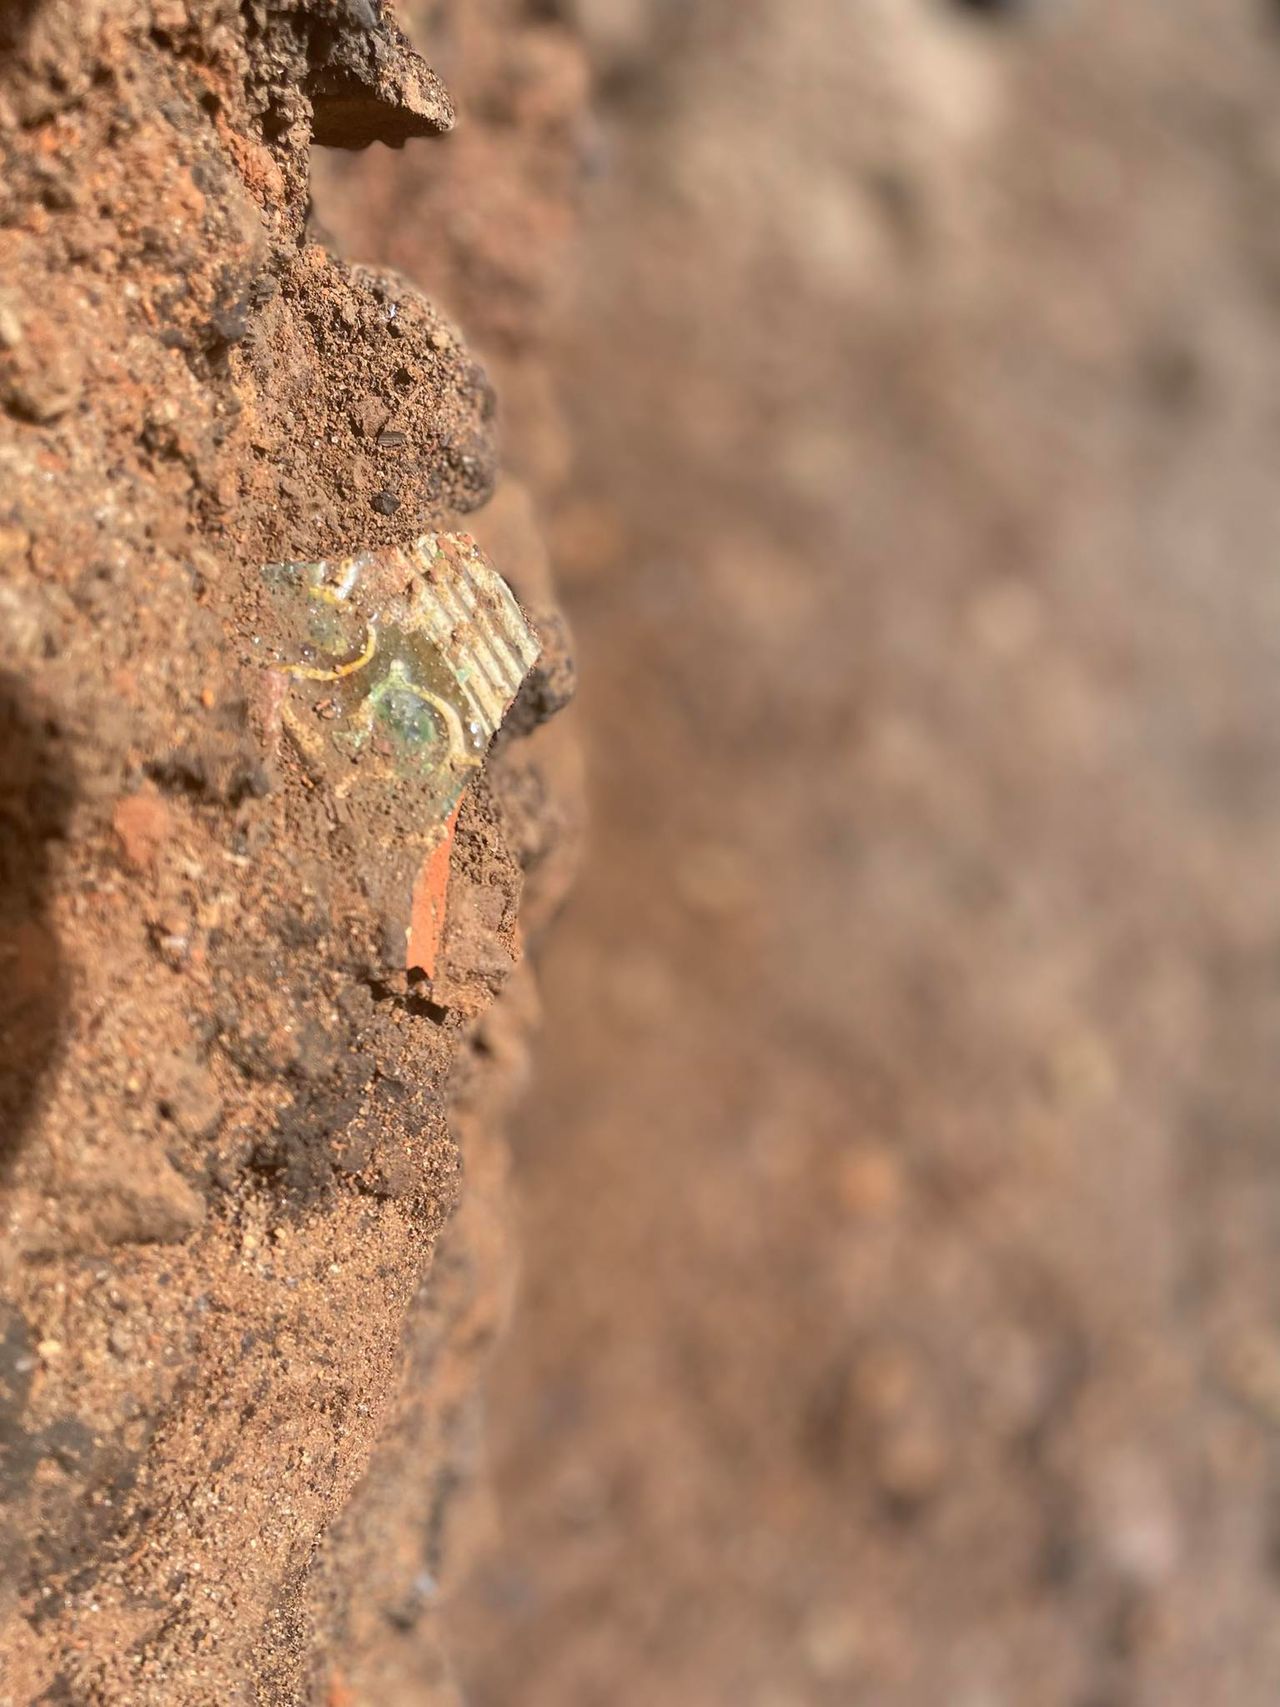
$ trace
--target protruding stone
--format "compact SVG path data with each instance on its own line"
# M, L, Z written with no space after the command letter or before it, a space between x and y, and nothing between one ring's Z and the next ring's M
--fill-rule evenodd
M454 109L443 83L413 49L399 28L377 15L372 26L357 18L349 28L328 28L321 38L308 88L313 108L313 138L319 145L360 150L375 141L399 148L410 138L448 131L454 124Z

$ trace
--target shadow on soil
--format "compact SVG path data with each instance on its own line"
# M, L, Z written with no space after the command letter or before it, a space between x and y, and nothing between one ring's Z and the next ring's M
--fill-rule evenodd
M65 990L65 971L56 936L46 916L50 845L62 837L76 789L58 729L36 713L17 679L0 671L0 1181L9 1172L25 1140L44 1078L58 1055Z

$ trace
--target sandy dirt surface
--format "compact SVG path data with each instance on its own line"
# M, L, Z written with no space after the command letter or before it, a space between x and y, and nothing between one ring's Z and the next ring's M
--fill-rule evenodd
M453 1696L429 1628L432 1572L467 1450L478 1356L502 1299L499 1241L486 1225L482 1150L520 1077L533 1007L522 946L551 908L568 818L538 726L567 698L572 673L531 511L513 488L488 527L546 642L487 764L465 793L449 868L432 879L448 915L429 983L406 935L439 829L383 725L354 759L325 741L335 702L302 697L276 643L293 631L263 564L345 555L456 527L491 495L497 470L492 382L439 306L403 277L337 257L310 223L311 148L434 142L454 117L438 75L371 0L29 0L0 7L0 1439L0 1703L108 1707L321 1703ZM475 1153L468 1216L454 1220L465 1148ZM413 1679L396 1665L395 1636L417 1631Z
M1265 1707L1280 1695L1280 1338L1276 1330L1280 868L1280 32L1269 8L1245 0L972 8L913 0L584 4L602 94L577 298L559 328L577 457L553 536L581 649L595 816L586 876L550 953L539 1083L517 1147L525 1267L520 1307L492 1384L489 1423L504 1528L453 1615L475 1707Z

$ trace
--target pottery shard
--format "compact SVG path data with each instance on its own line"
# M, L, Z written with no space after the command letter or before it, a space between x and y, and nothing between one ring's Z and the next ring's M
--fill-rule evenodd
M413 892L411 918L407 936L406 970L422 972L434 980L444 928L451 860L459 808L455 807L446 823L444 837L427 856L419 872Z

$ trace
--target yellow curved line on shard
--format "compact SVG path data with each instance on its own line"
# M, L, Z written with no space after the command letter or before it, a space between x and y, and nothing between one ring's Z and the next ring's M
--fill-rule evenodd
M284 672L294 677L316 681L334 681L351 676L367 666L372 659L376 649L376 626L371 623L367 625L366 639L363 651L356 659L330 669L325 669L299 664L283 665Z

